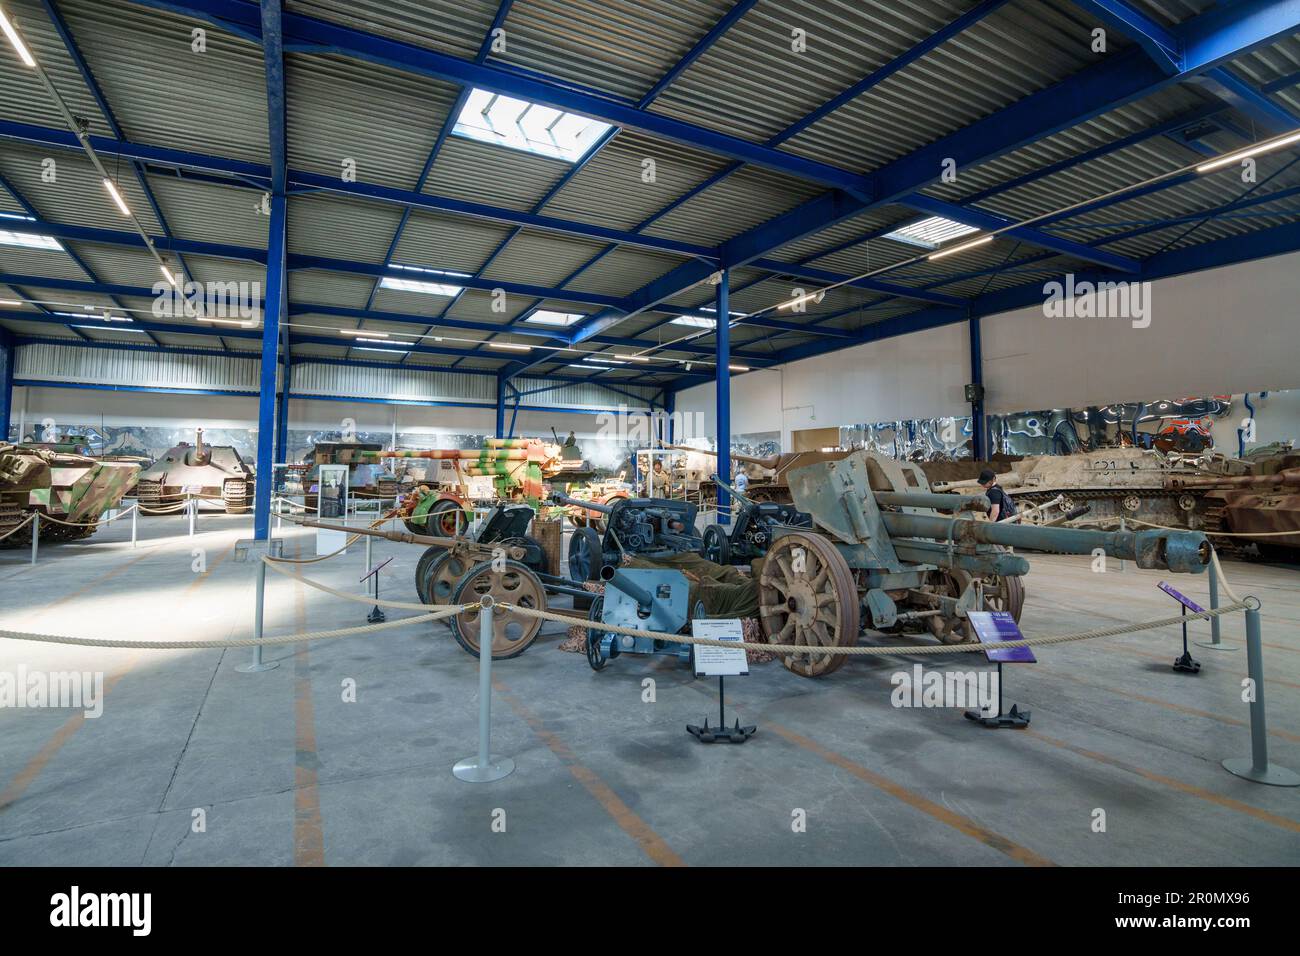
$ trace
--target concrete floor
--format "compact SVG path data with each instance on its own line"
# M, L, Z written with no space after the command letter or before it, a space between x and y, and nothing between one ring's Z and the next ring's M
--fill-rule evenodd
M1193 649L1205 668L1199 676L1177 675L1168 666L1179 650L1176 628L1041 650L1039 663L1008 668L1007 695L1034 715L1030 731L981 730L953 710L891 708L889 674L918 662L968 668L979 657L856 659L824 681L798 678L773 661L729 683L727 699L760 733L745 746L699 746L683 728L716 711L715 687L667 658L622 657L597 675L580 656L556 651L561 628L552 625L525 655L495 667L494 750L517 760L517 772L494 785L470 785L452 778L450 767L475 749L477 663L438 625L400 628L361 638L267 649L279 668L260 674L237 673L247 650L157 651L106 650L0 642L0 669L104 671L107 690L102 718L56 709L0 709L0 864L73 865L473 865L494 864L1239 865L1300 863L1300 790L1255 785L1226 774L1219 760L1249 754L1248 709L1239 699L1245 652ZM249 518L206 517L191 541L180 518L142 518L140 546L132 550L125 522L82 544L47 547L33 569L24 551L0 551L0 628L157 640L242 636L251 632L253 565L232 560L234 541L251 533ZM1032 637L1172 614L1155 572L1091 573L1085 559L1034 556L1022 628ZM1300 580L1297 569L1229 562L1229 581L1263 601L1271 757L1300 772ZM363 624L366 608L268 574L267 634ZM390 556L384 595L412 601L416 547L377 541L376 558ZM359 593L364 550L303 569L312 578ZM310 534L286 527L286 555L313 553ZM1182 576L1173 583L1204 604L1206 578ZM1242 620L1225 618L1225 643L1242 645ZM656 681L657 703L642 703L642 681ZM1094 809L1106 810L1106 833L1092 832ZM205 550L206 573L192 571L195 546ZM356 703L341 699L348 678L356 682ZM806 811L806 832L791 829L796 810ZM204 833L191 827L198 809L207 816Z

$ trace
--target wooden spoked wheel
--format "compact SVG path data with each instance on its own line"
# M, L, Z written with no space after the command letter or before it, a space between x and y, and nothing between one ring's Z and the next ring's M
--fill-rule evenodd
M817 677L832 673L844 663L844 655L817 654L816 647L855 645L859 637L860 601L855 581L846 561L830 541L820 535L793 533L778 538L769 550L759 582L760 620L768 643L809 646L810 652L783 655L782 660L787 669L804 677Z
M506 561L496 567L491 560L472 567L453 593L452 604L473 604L490 594L495 604L492 620L493 634L491 653L493 660L513 658L524 652L540 631L543 619L524 615L500 605L507 604L543 611L547 608L545 591L541 581L529 568L519 562ZM451 630L458 643L471 655L478 656L482 609L476 607L467 610L451 619Z
M427 569L424 583L425 603L436 605L445 605L451 603L453 595L462 580L474 566L475 562L467 556L454 551L446 551L432 562Z
M984 611L1009 611L1018 622L1024 605L1025 593L1022 577L1004 577L990 574L983 577ZM937 616L928 619L931 632L944 643L963 643L976 640L968 620L951 621ZM941 581L945 586L945 593L954 598L960 597L975 576L970 572L959 569L938 572Z

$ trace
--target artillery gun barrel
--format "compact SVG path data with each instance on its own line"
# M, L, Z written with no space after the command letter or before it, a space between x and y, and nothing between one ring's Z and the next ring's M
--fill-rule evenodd
M963 511L975 511L986 514L991 508L988 498L983 495L962 495L921 492L874 492L877 503L884 505Z
M438 546L449 549L465 542L467 539L415 534L410 532L395 530L386 530L361 526L349 526L309 520L301 522L303 526L345 532L349 534L377 537L396 542Z
M651 593L633 582L622 570L606 564L600 571L601 580L608 586L620 591L637 601L639 610L647 613L650 609L654 600Z
M557 492L551 494L551 501L555 503L578 507L603 514L612 514L613 506L563 495Z
M1300 468L1294 468L1268 475L1218 476L1190 477L1173 476L1165 479L1164 488L1171 490L1287 487L1300 487Z
M1110 557L1135 561L1140 568L1196 573L1203 571L1210 559L1210 545L1203 532L1154 530L1134 531L1107 531L997 523L939 516L882 512L883 521L891 536L921 538L962 543L986 543L1030 550L1044 550L1075 554L1090 554L1099 548Z
M779 464L780 454L764 458L732 452L729 456L732 460L754 465L771 470L775 470ZM718 453L712 450L695 448L688 446L670 445L666 444L661 446L664 449L698 453L718 458Z

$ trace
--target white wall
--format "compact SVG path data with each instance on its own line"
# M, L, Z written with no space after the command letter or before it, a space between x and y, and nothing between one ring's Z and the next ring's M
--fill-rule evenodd
M789 364L777 369L744 373L732 379L732 435L780 430L783 448L789 448L791 431L877 421L970 414L963 398L963 387L970 379L966 325L962 323L871 343ZM716 437L714 385L709 383L678 392L676 412L703 412L706 437Z
M1040 306L982 318L981 323L986 412L991 413L1300 388L1300 253L1157 281L1150 287L1151 321L1147 328L1134 328L1127 318L1047 318ZM970 414L962 390L970 380L967 324L961 323L880 341L733 378L731 434L781 430L784 449L794 429ZM1260 443L1291 436L1300 401L1276 395L1260 418ZM678 392L676 410L703 412L707 438L716 436L712 383ZM1234 434L1216 435L1221 447L1236 448ZM1231 433L1236 421L1219 425Z
M1300 387L1300 254L1293 254L1166 279L1150 284L1150 327L1137 329L1125 318L1046 318L1039 306L981 319L987 412L1010 412L1051 407L1071 407L1163 397L1226 394Z

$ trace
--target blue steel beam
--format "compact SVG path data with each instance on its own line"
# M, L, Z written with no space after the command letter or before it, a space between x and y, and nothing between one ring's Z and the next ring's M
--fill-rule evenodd
M756 0L739 0L736 4L642 97L636 103L637 108L646 109L684 71L710 48L753 6ZM583 170L620 131L615 127L606 132L588 151L581 160L573 165L542 197L532 208L532 213L539 214L551 200ZM565 287L617 247L611 243L560 282ZM481 275L503 253L508 245L522 230L516 227L487 258L477 272ZM669 209L674 208L702 188L695 187L663 210L634 227L633 232L640 233ZM521 322L528 312L540 304L539 300L531 303L509 326L513 328ZM455 305L454 301L442 312L443 316Z
M1090 12L1098 19L1137 42L1154 62L1170 74L1181 72L1184 65L1183 45L1179 38L1164 27L1134 8L1125 0L1073 0L1074 5Z
M1154 92L1191 75L1201 73L1294 31L1300 20L1300 0L1246 0L1224 11L1217 8L1173 29L1184 49L1183 72L1169 76L1138 50L1123 53L1023 99L880 168L870 174L872 202L840 193L827 193L773 221L722 245L722 265L734 268L802 236L822 230L875 206L897 201L937 180L947 159L964 168L1007 154L1026 144L1074 126ZM693 262L680 267L628 297L633 313L676 295L707 277L707 268ZM577 341L615 325L619 318L600 312L574 330L570 339Z
M1134 273L1140 271L1140 262L1135 259L1092 247L1066 238L1051 235L1032 227L1017 227L1007 231L1004 236L1120 271ZM904 200L903 204L929 215L936 215L986 231L998 230L1012 224L1013 220L977 209L969 205L959 205L920 194L913 194Z
M369 62L465 87L474 87L596 119L609 124L642 132L855 194L864 190L866 180L858 174L653 112L575 89L555 80L525 76L495 66L467 61L441 52L290 12L283 19L286 40L298 44L307 44ZM186 2L142 1L146 5L193 17L212 17L253 29L256 25L256 6L241 0L190 0Z
M9 442L13 401L14 369L16 357L14 337L7 329L0 327L0 442Z
M716 314L720 319L716 327L715 389L717 458L716 463L717 475L721 480L717 488L717 520L719 524L730 524L731 494L724 486L730 484L731 477L730 458L731 439L730 422L731 397L730 392L730 323L722 319L730 314L729 303L729 271L723 269L716 290Z
M443 145L454 126L469 94L468 88L462 87L442 125L414 186L414 192L422 192ZM495 32L502 26L515 0L502 0L490 27L480 46L475 59L478 64L484 62L491 49ZM411 207L405 207L388 248L383 262L391 263L411 213ZM376 280L365 304L369 308L372 304L380 283Z

